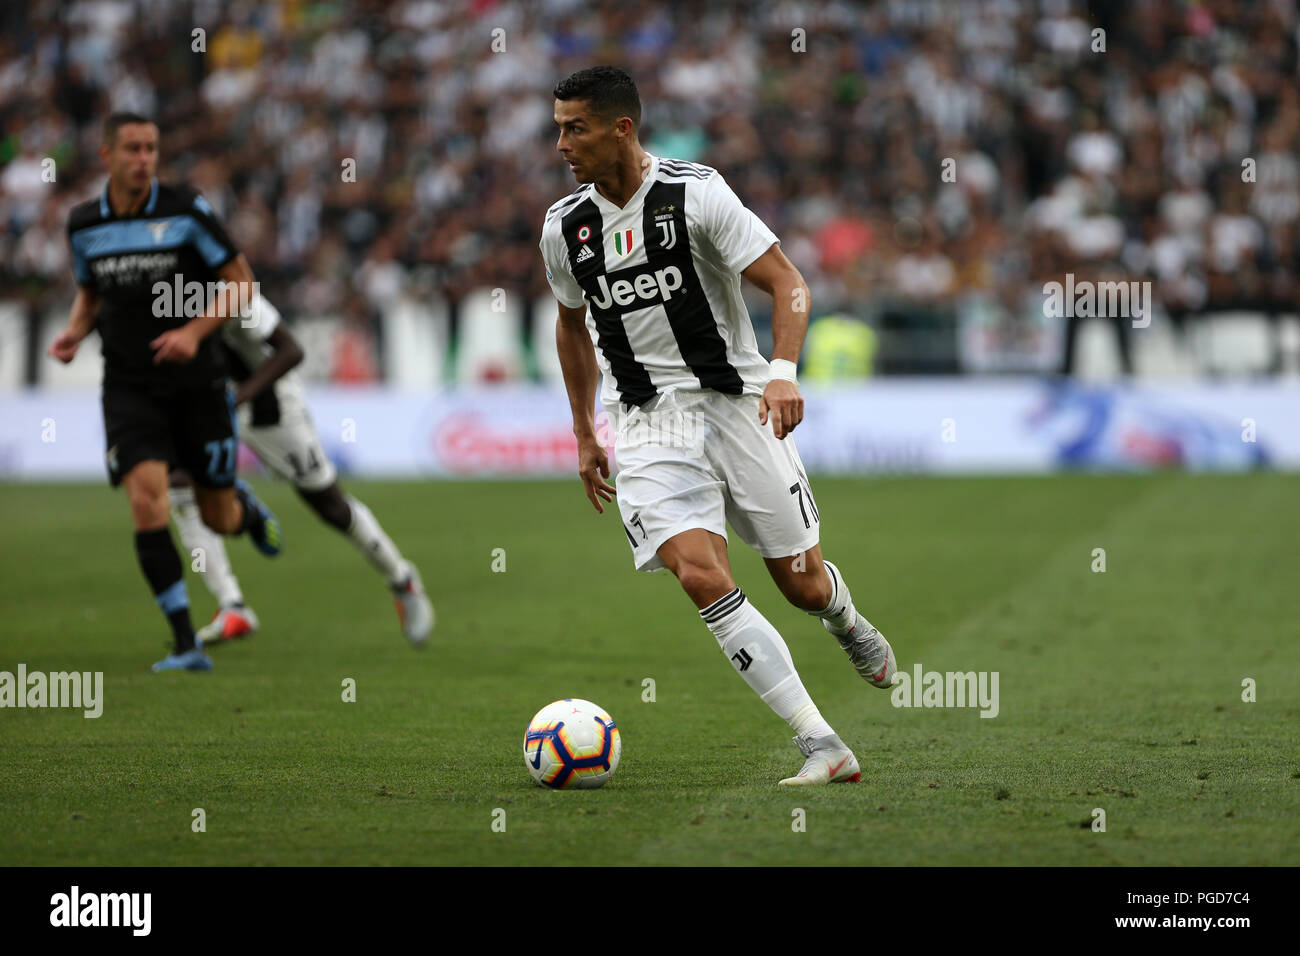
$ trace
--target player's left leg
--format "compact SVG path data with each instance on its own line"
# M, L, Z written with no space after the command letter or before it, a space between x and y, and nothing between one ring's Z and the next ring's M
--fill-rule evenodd
M278 519L258 498L250 485L241 479L235 479L233 487L220 488L208 487L196 481L194 491L201 518L207 527L222 535L235 536L247 532L255 547L265 555L276 556L282 551L283 533Z
M225 386L194 390L174 412L173 437L177 451L177 464L192 477L195 487L195 498L203 523L220 535L236 535L247 532L257 549L269 556L279 555L282 545L282 531L278 519L257 497L249 485L236 477L238 432L233 403L233 388Z
M758 425L756 396L726 397L726 405L715 403L718 413L726 417L727 427L721 432L722 438L710 450L728 479L727 517L742 539L762 555L775 582L792 604L822 619L826 628L835 636L863 678L876 687L889 688L895 679L896 661L887 640L854 608L849 590L837 568L822 558L819 542L820 514L793 438L776 439L771 428Z
M386 581L393 594L403 633L415 647L424 646L435 624L434 609L424 589L418 569L404 557L367 506L352 496L343 492L337 482L337 472L326 453L306 408L292 401L283 401L280 420L273 424L259 425L250 421L243 434L244 440L269 469L292 483L305 503L327 524L342 533Z
M780 558L763 558L774 581L791 604L820 619L827 631L835 637L862 678L874 686L887 689L893 686L896 673L896 662L889 642L854 606L849 588L837 566L823 560L819 543L802 553Z
M217 602L217 609L211 621L196 632L197 642L202 645L210 645L251 635L257 631L258 617L246 604L239 582L233 571L222 536L214 532L203 522L197 505L192 481L183 469L175 469L170 476L171 515L180 535L183 547L193 561L192 567L198 571L205 585Z
M344 534L375 570L384 577L393 593L404 634L415 647L424 646L434 626L435 618L433 607L424 589L418 569L404 557L365 504L343 491L335 480L322 490L310 490L299 485L297 489L300 496L324 522Z

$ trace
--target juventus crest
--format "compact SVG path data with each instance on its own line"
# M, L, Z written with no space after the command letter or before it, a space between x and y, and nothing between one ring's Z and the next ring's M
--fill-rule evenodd
M671 204L654 212L654 221L660 232L661 239L659 247L665 250L672 249L676 242L676 234L674 208Z

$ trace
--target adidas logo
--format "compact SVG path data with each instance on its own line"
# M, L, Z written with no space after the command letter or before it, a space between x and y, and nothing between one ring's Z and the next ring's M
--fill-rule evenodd
M576 257L575 262L580 263L590 258L594 257L595 254L588 245L584 244L581 250Z

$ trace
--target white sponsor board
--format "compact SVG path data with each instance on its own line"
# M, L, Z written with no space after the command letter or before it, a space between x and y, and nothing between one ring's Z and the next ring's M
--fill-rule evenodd
M1092 388L1024 380L1006 381L925 378L882 381L849 388L805 388L806 416L794 435L808 470L820 474L1038 473L1067 468L1122 470L1178 466L1193 470L1300 469L1300 384L1176 385ZM572 476L576 468L576 450L565 392L553 386L499 386L422 392L374 388L321 388L308 391L309 402L324 445L344 474L380 477ZM104 476L102 419L96 392L36 391L0 398L0 479L92 479ZM257 460L245 448L240 467L256 470Z

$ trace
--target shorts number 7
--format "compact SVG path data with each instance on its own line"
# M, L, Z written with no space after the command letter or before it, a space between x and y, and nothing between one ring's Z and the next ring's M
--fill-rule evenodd
M807 511L804 504L804 494L805 490L801 482L797 481L788 489L792 495L797 495L800 511L804 521L806 529L811 527ZM814 502L812 496L810 487L807 491L808 503L808 507L812 509L813 519L819 521L819 516Z

